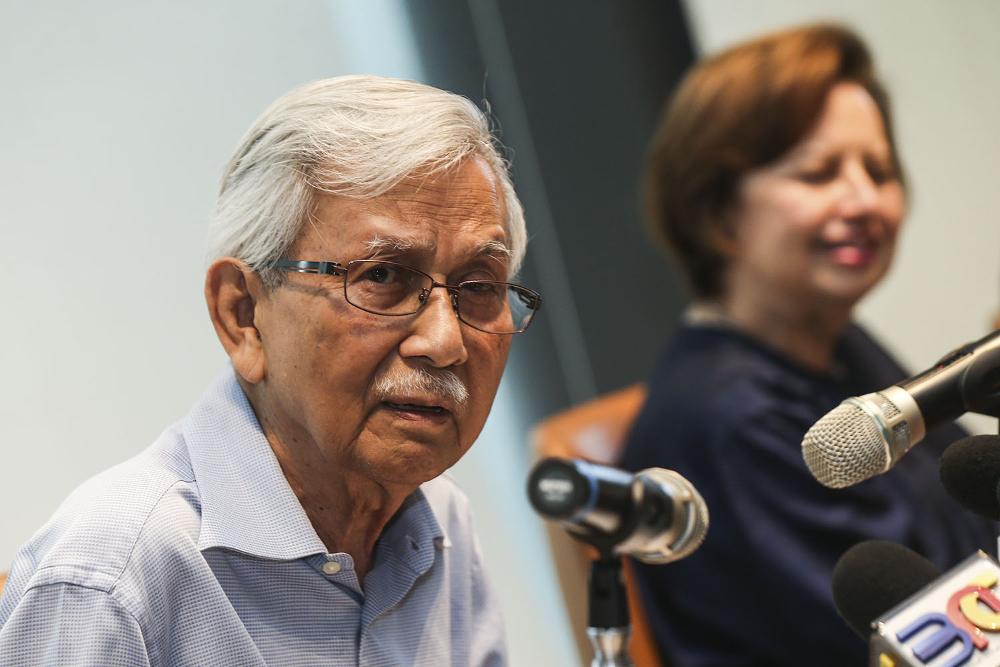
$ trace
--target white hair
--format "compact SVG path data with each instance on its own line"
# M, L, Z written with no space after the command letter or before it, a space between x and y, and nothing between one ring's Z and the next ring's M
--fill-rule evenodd
M370 198L385 194L405 179L417 175L425 176L447 171L474 154L484 158L500 183L506 211L505 226L513 276L524 257L527 237L522 206L514 191L506 161L500 154L501 147L492 136L487 115L467 98L411 81L370 76L349 76L318 81L298 88L278 99L258 118L242 140L226 168L209 228L207 262L226 256L238 257L259 273L266 284L276 284L281 276L272 263L283 258L311 215L317 191L358 198Z

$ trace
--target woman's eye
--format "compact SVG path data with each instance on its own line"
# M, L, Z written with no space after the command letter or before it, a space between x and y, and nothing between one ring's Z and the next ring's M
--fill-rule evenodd
M798 180L810 184L820 184L828 182L834 179L837 174L837 170L836 165L824 165L826 166L802 170L797 175Z
M866 160L865 167L870 177L874 183L879 184L885 183L897 179L895 170L891 164L875 160Z

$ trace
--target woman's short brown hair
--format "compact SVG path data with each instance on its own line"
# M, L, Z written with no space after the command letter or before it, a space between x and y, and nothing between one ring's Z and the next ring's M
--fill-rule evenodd
M819 24L771 34L731 48L696 64L681 81L666 109L652 143L646 173L645 192L647 219L655 236L676 256L697 297L708 298L720 296L727 257L724 228L725 213L734 203L739 180L747 171L773 162L808 134L818 119L830 88L843 81L857 82L870 93L882 115L896 173L902 173L894 140L887 92L876 77L869 49L855 33L842 26Z

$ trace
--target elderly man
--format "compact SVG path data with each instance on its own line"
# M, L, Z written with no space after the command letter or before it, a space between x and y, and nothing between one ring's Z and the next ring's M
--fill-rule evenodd
M347 77L310 84L279 99L250 129L227 168L211 224L205 292L210 318L231 362L183 421L170 428L146 451L82 485L18 554L0 605L0 665L504 665L503 628L494 594L484 573L466 499L444 472L468 450L485 424L514 334L524 330L541 303L537 293L506 281L515 273L527 244L522 209L482 113L466 99L416 83L370 77Z

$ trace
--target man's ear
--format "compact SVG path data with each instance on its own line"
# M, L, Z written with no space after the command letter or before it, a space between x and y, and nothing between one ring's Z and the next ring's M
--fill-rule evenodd
M264 288L255 272L242 261L230 256L215 261L208 269L205 286L205 295L210 317L221 343L232 361L235 370L246 381L254 384L263 380L266 363L260 335L254 323L257 304L264 292Z

